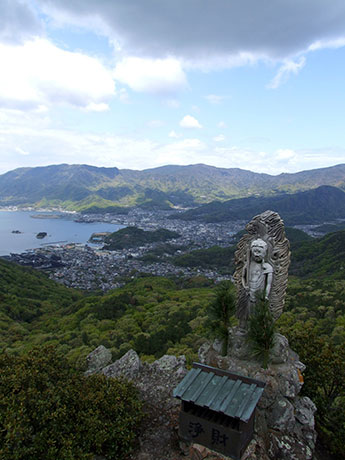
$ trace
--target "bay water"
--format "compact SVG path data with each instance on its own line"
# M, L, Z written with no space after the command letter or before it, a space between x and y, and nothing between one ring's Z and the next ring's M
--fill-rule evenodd
M75 222L72 215L64 215L60 218L48 218L59 213L27 211L14 211L0 210L0 256L7 255L11 253L21 253L27 250L43 247L48 244L59 243L86 243L93 232L114 232L123 227L122 225L100 222L87 223L79 222ZM37 239L36 235L40 232L46 232L47 236L42 239ZM34 218L31 216L43 215L47 218ZM12 233L16 231L21 233Z

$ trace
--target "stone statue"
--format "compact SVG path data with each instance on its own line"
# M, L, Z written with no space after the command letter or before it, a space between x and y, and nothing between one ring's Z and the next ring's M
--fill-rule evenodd
M243 236L239 242L235 254L235 263L236 267L234 278L237 289L237 314L240 324L240 329L246 330L249 316L253 313L257 300L260 296L268 301L274 320L278 319L283 310L288 276L288 268L290 260L289 242L285 236L284 225L282 220L278 214L272 211L267 211L253 218L246 228L248 233Z

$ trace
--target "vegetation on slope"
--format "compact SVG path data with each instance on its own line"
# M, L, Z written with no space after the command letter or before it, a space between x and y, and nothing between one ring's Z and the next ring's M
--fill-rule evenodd
M0 458L8 460L90 460L98 455L120 460L126 458L133 445L142 416L141 407L135 388L131 383L108 378L100 375L85 377L70 366L63 356L56 353L53 347L35 348L26 355L18 357L0 354Z
M24 268L0 259L0 349L5 349L18 342L23 344L23 339L29 335L34 326L35 322L43 318L48 318L52 321L57 312L62 312L74 302L82 298L82 294L76 290L68 289L48 279L44 274L29 268Z
M198 267L205 269L218 270L222 274L232 274L234 270L233 258L236 247L232 246L224 248L217 246L210 247L212 248L194 250L188 253L177 256L173 258L173 262L176 266L185 267L191 267L195 268Z
M302 393L310 397L317 405L316 417L318 434L325 445L334 455L336 459L344 459L345 415L345 281L319 277L306 280L294 279L289 280L286 308L278 323L281 332L288 337L291 346L299 355L302 362L307 366L304 374L305 382Z
M213 296L212 290L206 280L197 280L177 284L173 281L162 278L140 278L122 288L103 295L82 296L79 292L64 287L53 282L40 273L5 262L0 262L6 269L7 276L2 279L0 305L1 312L0 329L0 348L12 354L24 354L34 346L53 345L79 368L84 368L86 355L101 344L111 349L114 359L118 358L133 347L141 356L147 355L152 359L160 357L167 352L180 354L185 352L190 360L196 357L197 350L203 340L203 326L206 308ZM24 287L30 284L36 295Z
M168 240L180 237L180 235L176 232L165 229L162 228L154 231L145 231L136 227L127 227L112 233L106 237L105 242L104 249L111 250L118 250L128 248L132 248L142 246L149 243L160 242L168 241Z
M37 272L1 261L1 274L0 283L1 293L0 298L1 318L0 322L1 346L12 355L25 355L33 346L51 344L79 369L83 368L87 354L101 344L111 349L114 360L133 347L145 359L154 360L165 353L176 354L185 353L189 362L196 359L197 350L209 333L209 318L207 310L217 294L212 284L205 286L206 280L193 280L189 283L158 278L139 278L122 288L103 295L84 296L54 283ZM318 405L317 420L319 432L327 445L340 458L344 458L342 449L344 436L345 416L344 362L345 336L345 285L344 272L341 268L343 262L344 232L337 232L321 239L292 244L292 270L309 277L303 279L291 276L289 282L285 310L278 322L279 331L288 337L292 347L306 365L304 394L310 396ZM302 273L303 266L307 267Z
M308 224L322 223L328 220L340 218L345 218L345 192L334 187L328 186L321 186L315 189L293 194L289 194L267 197L254 197L235 199L223 202L216 201L185 212L179 215L179 218L186 220L200 220L206 222L218 222L230 220L250 220L253 216L261 213L268 209L278 212L287 225Z
M345 230L328 234L321 238L296 244L292 253L292 264L290 273L299 276L306 277L304 276L322 277L326 276L338 279L345 279Z

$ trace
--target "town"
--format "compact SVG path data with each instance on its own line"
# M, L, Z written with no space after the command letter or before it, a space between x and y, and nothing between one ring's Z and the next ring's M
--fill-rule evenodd
M178 276L187 278L201 276L217 281L231 277L231 275L220 275L215 271L198 268L175 266L172 261L173 256L180 255L198 249L208 248L214 246L227 247L234 243L234 235L245 227L245 222L239 221L232 223L204 223L174 219L171 212L163 211L147 211L139 209L133 209L126 215L114 215L110 214L98 215L91 214L75 215L75 219L81 222L111 222L125 227L132 226L151 231L163 228L177 232L181 236L168 242L168 246L161 243L146 244L142 246L113 251L102 249L103 244L88 243L84 245L75 243L48 245L19 254L12 254L6 258L22 265L30 266L48 272L51 278L67 286L87 290L99 290L106 291L122 286L126 280L145 274L160 276ZM158 248L161 249L162 254L159 260L152 261L147 255ZM166 246L170 250L165 252Z

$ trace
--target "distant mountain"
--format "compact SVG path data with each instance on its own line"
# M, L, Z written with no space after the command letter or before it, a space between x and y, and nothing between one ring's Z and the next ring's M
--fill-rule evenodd
M179 218L185 220L198 220L206 222L218 222L230 220L250 220L253 216L261 213L268 209L278 212L287 225L308 224L315 224L325 222L330 220L345 218L345 193L341 190L335 187L327 186L320 186L319 188L293 194L286 194L275 196L258 198L254 197L230 200L225 202L213 202L188 211L179 215Z
M54 201L69 202L79 202L91 196L94 188L99 188L99 184L110 184L119 173L118 168L101 168L85 165L53 165L53 166L30 168L20 168L0 176L0 204L33 204L45 201L53 203Z
M139 206L153 208L169 209L174 206L193 206L214 201L224 201L235 198L244 198L250 196L272 196L286 192L291 193L315 188L321 185L330 185L345 190L345 164L332 167L275 176L255 173L235 168L218 168L201 164L186 166L168 166L140 171L112 168L101 168L85 165L71 165L64 164L32 168L22 168L0 175L0 206L9 205L61 206L67 209L101 211L105 209L117 211L122 207Z

